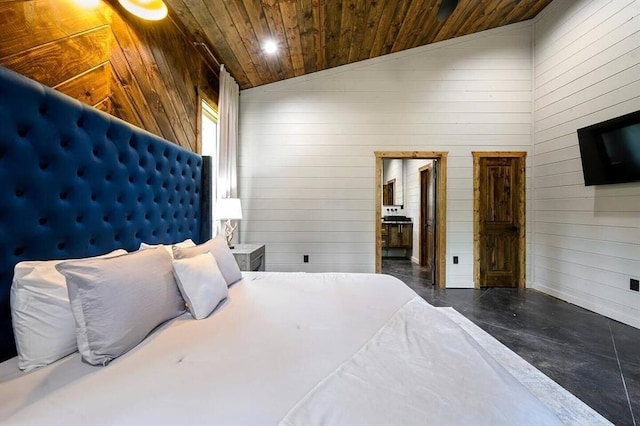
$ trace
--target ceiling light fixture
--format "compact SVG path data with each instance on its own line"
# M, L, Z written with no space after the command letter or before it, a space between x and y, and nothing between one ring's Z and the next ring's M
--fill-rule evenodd
M437 16L437 20L440 22L446 21L456 8L458 4L458 0L442 0L438 12Z
M128 11L136 16L146 20L159 20L163 19L167 16L168 12L167 6L165 4L162 0L119 0L119 3Z
M278 46L276 42L272 40L267 40L263 45L263 50L268 54L273 54L278 50Z

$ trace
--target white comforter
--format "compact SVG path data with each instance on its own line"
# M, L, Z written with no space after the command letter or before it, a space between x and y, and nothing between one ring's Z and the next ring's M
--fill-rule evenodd
M206 320L196 321L186 314L160 328L133 350L105 367L93 367L82 363L76 353L48 367L26 374L18 372L15 358L0 365L0 423L19 424L328 424L398 423L411 424L489 423L496 424L557 423L557 418L453 322L419 298L399 280L385 275L355 274L245 273L245 279L231 287L228 300Z

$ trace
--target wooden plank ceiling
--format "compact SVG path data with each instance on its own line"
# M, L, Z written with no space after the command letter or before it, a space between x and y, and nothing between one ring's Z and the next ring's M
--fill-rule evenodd
M342 65L530 19L536 16L552 0L460 0L452 14L442 22L437 19L441 0L171 0L166 0L173 17L179 20L194 39L206 44L219 62L224 64L243 89L249 88ZM279 45L278 53L271 55L262 51L262 44L270 38Z

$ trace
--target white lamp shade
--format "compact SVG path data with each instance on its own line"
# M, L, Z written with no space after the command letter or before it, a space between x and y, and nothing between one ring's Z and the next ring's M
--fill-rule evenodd
M216 204L215 211L215 219L220 220L228 220L226 219L235 220L242 219L242 214L241 203L240 199L236 198L229 198L225 199L218 199Z

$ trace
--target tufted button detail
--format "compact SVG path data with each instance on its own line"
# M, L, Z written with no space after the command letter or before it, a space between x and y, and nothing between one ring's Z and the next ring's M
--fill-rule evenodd
M130 183L133 183L134 182L134 178L133 176L129 176L129 179L128 179Z
M16 189L16 193L15 191L17 197L23 197L25 192L24 189L20 188Z
M84 173L84 169L78 169L76 175L79 177L83 177L85 172Z
M95 238L90 238L89 243L90 245L94 245L95 243Z
M120 234L115 234L114 239L117 242L121 241L120 240Z
M59 242L57 245L58 250L63 250L65 246L65 243L63 242Z
M28 133L29 129L26 127L20 127L17 132L20 137L25 138Z
M77 126L78 128L82 128L84 124L84 120L81 118L79 118L77 122Z
M41 161L39 164L40 169L44 171L45 170L49 167L49 163L47 162Z
M46 116L47 110L46 106L42 105L39 108L39 113L44 116L45 114Z
M122 194L119 194L117 197L116 201L119 203L121 203L124 197Z
M99 157L100 151L97 147L94 147L92 152L95 157Z
M111 174L107 174L105 177L105 180L108 182L110 182L112 178L112 175Z
M91 200L94 201L97 199L97 195L94 193L92 193L91 196Z
M68 193L66 192L61 192L59 196L60 199L62 200L66 200L68 197Z
M129 145L130 147L135 149L137 145L137 142L134 136L131 136L130 140L129 141Z
M48 221L49 220L45 217L41 217L43 218L40 218L38 222L41 226L45 225Z
M20 247L16 247L18 248L15 248L14 253L15 256L21 256L24 252L24 248Z
M126 219L127 221L131 221L132 217L132 214L128 213L130 214L127 214Z
M109 216L107 215L103 215L103 221L108 223L109 219Z
M83 219L82 216L77 216L75 220L76 222L77 223L81 223Z

